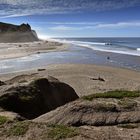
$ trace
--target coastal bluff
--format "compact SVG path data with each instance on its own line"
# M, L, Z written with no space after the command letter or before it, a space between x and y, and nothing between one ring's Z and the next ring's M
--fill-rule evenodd
M38 37L35 31L30 28L32 27L28 24L24 24L24 23L20 25L15 25L7 23L0 22L0 43L11 43L24 42L28 42L39 41Z

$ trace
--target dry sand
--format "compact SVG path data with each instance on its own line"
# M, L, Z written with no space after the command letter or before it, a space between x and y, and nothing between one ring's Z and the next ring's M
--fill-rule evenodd
M27 56L32 54L41 53L46 53L52 51L59 51L68 50L66 49L70 46L68 44L64 44L52 41L37 41L37 42L21 43L0 43L0 60L5 59L15 58L20 57Z
M80 64L60 64L56 65L50 65L47 67L43 67L44 71L32 70L28 71L9 74L5 74L0 76L0 80L6 81L12 78L15 78L9 81L16 82L17 82L23 79L30 80L30 78L35 77L46 77L49 75L57 78L61 81L66 83L73 87L78 95L81 96L90 94L98 92L102 92L119 89L134 90L140 90L140 72L125 69L103 66ZM106 81L102 81L98 80L99 77L105 80ZM35 75L32 74L35 73ZM93 79L98 79L96 80Z

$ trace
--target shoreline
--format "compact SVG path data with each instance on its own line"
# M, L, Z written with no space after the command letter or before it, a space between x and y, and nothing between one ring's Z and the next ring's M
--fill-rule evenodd
M129 70L131 70L139 72L140 70L140 57L137 56L125 55L115 53L105 52L93 50L90 48L83 47L81 46L77 46L70 44L66 44L58 42L48 41L42 41L43 49L39 48L39 46L40 42L28 43L22 43L22 44L26 46L22 48L27 50L28 51L21 54L25 56L21 56L17 57L14 54L14 58L1 59L0 64L0 73L1 75L5 74L22 72L37 69L44 67L48 67L49 65L62 64L87 64L111 67L124 69ZM13 43L14 44L21 44L21 43ZM8 49L8 54L10 53ZM26 45L29 45L28 48ZM7 43L10 44L11 46L11 43Z
M1 73L0 72L0 76L7 75L15 74L13 75L20 73L18 74L22 73L33 72L38 72L38 70L43 69L47 69L48 68L63 65L61 66L66 65L64 66L69 65L89 65L93 66L97 67L95 66L100 67L104 67L111 68L115 69L122 70L130 71L140 73L140 70L130 68L122 67L108 65L102 64L103 65L99 64L91 64L79 63L81 64L77 63L59 63L55 64L51 64L44 66L46 65L39 67L26 69L24 70L19 70L11 72ZM41 52L44 53L48 53L46 52ZM9 59L11 59L10 57ZM7 58L6 60L8 60Z

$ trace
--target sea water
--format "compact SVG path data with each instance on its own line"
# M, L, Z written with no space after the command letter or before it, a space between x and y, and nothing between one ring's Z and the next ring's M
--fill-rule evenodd
M58 39L64 42L66 42L77 45L93 49L94 50L102 51L106 52L110 52L124 54L140 56L140 38L60 38L62 39Z

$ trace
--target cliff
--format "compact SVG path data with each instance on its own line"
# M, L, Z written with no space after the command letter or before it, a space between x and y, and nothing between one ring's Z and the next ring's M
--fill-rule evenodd
M15 25L6 23L0 22L0 43L7 43L26 42L38 41L39 40L35 31L30 28L32 27L28 24Z

